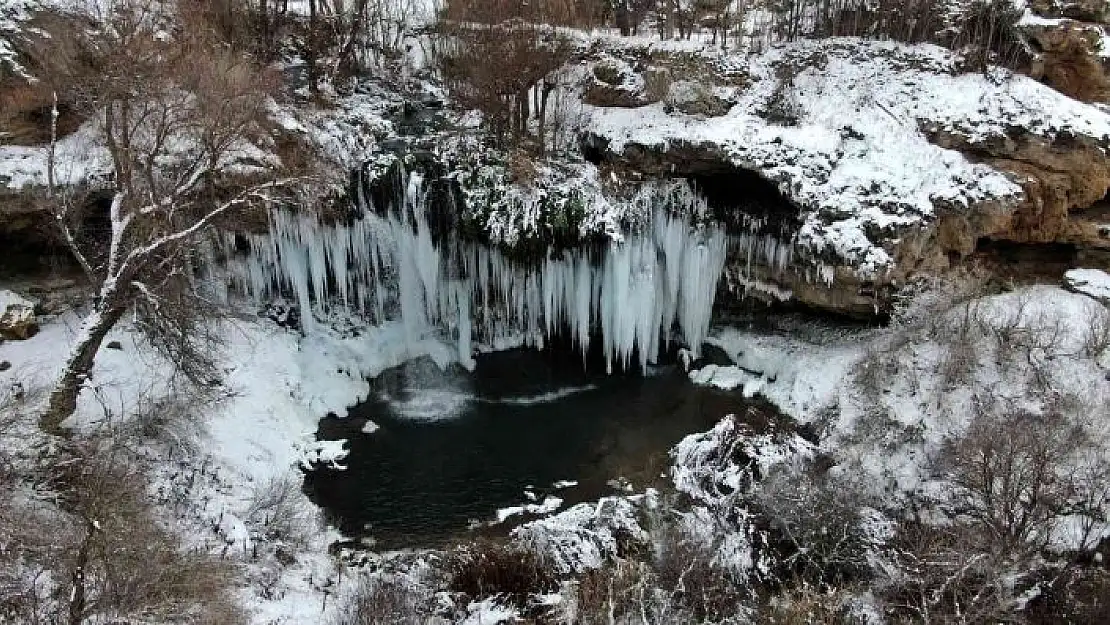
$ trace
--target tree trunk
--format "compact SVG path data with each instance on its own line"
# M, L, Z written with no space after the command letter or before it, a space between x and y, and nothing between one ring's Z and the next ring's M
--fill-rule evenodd
M545 154L547 149L547 135L546 131L547 125L547 113L549 97L555 85L545 80L542 83L540 104L538 108L538 134L541 154Z
M307 72L307 79L310 93L315 99L319 94L319 80L317 64L317 58L318 54L317 45L317 9L316 0L308 0L309 12L309 18L308 31L305 36L305 60Z
M123 315L126 308L118 305L105 308L105 304L101 301L83 321L71 353L51 394L47 411L40 417L39 424L42 430L50 434L58 434L62 432L61 423L76 411L77 399L82 385L92 368L95 357L105 337Z
M273 49L271 34L271 29L268 0L259 0L259 24L261 31L263 46L262 54L265 59L270 60Z
M348 33L348 37L340 54L339 61L337 65L340 72L354 74L356 70L356 63L354 62L356 45L360 31L363 29L363 21L365 17L367 4L368 0L359 0L354 7L354 12Z
M531 113L530 110L530 100L528 91L526 88L518 97L518 103L520 108L519 119L519 136L523 138L528 136L528 124Z
M96 526L89 522L87 529L86 537L82 542L78 552L71 578L72 586L69 603L69 625L80 625L84 620L87 599L86 595L85 580L89 557L89 552L93 536L96 530Z

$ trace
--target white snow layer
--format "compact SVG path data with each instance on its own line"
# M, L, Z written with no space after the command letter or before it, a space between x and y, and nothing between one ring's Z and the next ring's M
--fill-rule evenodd
M269 625L327 622L337 602L327 602L328 612L321 611L321 591L337 592L334 562L327 554L327 543L340 537L332 531L321 531L310 522L316 508L304 497L295 503L306 512L311 544L295 550L297 564L268 569L248 556L260 530L251 520L250 507L256 494L279 479L300 483L300 469L306 462L338 460L341 447L320 447L313 436L321 416L330 412L345 414L347 407L367 397L370 389L367 379L410 358L428 355L441 362L452 359L451 348L431 340L408 346L399 322L365 329L358 337L342 337L324 329L306 337L267 322L231 321L221 327L223 351L219 360L224 384L219 403L195 408L197 456L190 461L200 475L213 476L211 484L201 478L190 490L190 515L195 515L197 549L212 549L213 528L230 557L243 557L249 580L267 578L265 597L253 583L241 589L244 603L251 609L250 622ZM130 328L120 325L105 341L120 341L122 349L103 349L98 352L91 381L81 393L74 425L79 428L100 428L107 419L131 418L177 392L165 377L174 369L142 345ZM0 361L11 362L11 368L0 373L0 394L14 386L30 397L46 397L42 392L56 378L80 320L75 314L44 320L41 331L29 340L0 342ZM162 488L172 489L177 459L157 465L152 497L163 497ZM183 533L194 527L184 519Z
M754 78L748 86L734 90L735 107L725 116L706 119L666 112L662 103L640 108L592 108L587 130L608 142L609 149L617 153L644 148L665 151L675 144L707 150L771 180L805 212L797 243L813 256L831 256L865 276L883 272L894 260L869 233L930 222L939 205L954 210L993 200L1013 200L1022 190L1005 175L985 165L971 163L960 153L933 145L919 128L926 124L966 138L972 144L1005 135L1007 126L1018 126L1049 139L1067 132L1099 138L1110 137L1110 116L1096 108L1073 100L1029 78L1007 73L989 76L956 71L957 57L941 48L836 38L820 42L802 41L752 57L702 50L715 64ZM781 98L793 104L796 124L779 124L767 120L761 112ZM778 79L775 72L786 63L800 68L790 81Z
M1094 269L1078 268L1067 271L1065 275L1065 282L1070 289L1096 299L1104 303L1110 304L1110 274L1100 270Z
M270 235L251 236L248 256L232 261L232 277L245 293L262 301L286 291L294 293L301 310L302 327L310 333L315 325L314 310L322 313L330 302L371 312L378 319L384 319L388 285L394 280L406 339L414 344L440 326L456 331L459 363L472 367L472 337L476 328L490 339L522 329L534 344L566 330L584 355L589 350L594 330L599 330L609 368L632 366L634 353L641 369L657 359L662 341L669 341L672 326L696 354L707 334L717 285L725 263L728 239L722 229L711 226L692 227L687 212L678 217L660 209L648 225L610 244L598 257L581 248L550 254L531 267L513 261L496 249L459 242L438 243L433 240L423 179L416 173L409 175L401 212L382 216L367 205L364 216L349 224L322 224L315 216L272 211ZM691 192L685 196L690 203L700 202Z
M1104 425L1105 398L1110 397L1110 350L1097 351L1110 313L1090 297L1047 286L1034 286L998 295L982 297L938 311L930 309L922 319L879 330L815 337L753 334L736 329L720 329L707 341L722 348L737 366L703 369L690 375L696 382L733 387L759 380L759 393L801 423L819 423L829 428L820 449L838 460L835 472L857 472L876 495L885 498L932 487L931 458L946 441L960 436L985 400L996 397L1036 412L1065 396L1079 410L1073 417L1088 428L1092 437L1110 449L1110 435ZM690 438L677 448L687 456L675 466L692 467L717 461L708 455L703 463L684 451L696 437ZM675 481L684 482L706 491L705 481L678 474ZM968 349L968 362L952 373L961 348ZM1026 335L1045 344L1022 348L1032 341ZM704 475L729 475L713 469ZM1028 348L1028 355L1011 355Z

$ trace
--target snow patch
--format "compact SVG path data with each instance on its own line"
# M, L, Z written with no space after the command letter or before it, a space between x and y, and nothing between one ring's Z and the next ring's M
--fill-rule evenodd
M1067 271L1064 279L1066 284L1070 289L1082 294L1087 295L1106 304L1110 304L1110 274L1100 270L1078 268Z

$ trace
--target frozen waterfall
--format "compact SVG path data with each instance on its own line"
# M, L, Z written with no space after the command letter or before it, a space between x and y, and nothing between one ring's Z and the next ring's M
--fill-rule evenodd
M234 283L242 292L264 301L280 294L291 294L300 306L303 330L311 333L316 319L332 306L359 310L379 321L398 314L409 340L415 342L434 332L451 329L457 337L460 362L472 367L472 339L475 332L488 339L522 331L534 345L556 335L568 336L584 356L597 339L609 367L644 367L658 358L662 346L677 338L696 352L707 335L718 282L726 261L728 238L721 227L691 224L687 214L657 207L651 220L600 250L576 249L548 253L544 259L529 263L516 262L496 248L461 241L435 242L430 228L425 186L419 174L409 174L402 209L377 212L363 200L362 216L346 223L325 224L310 216L275 210L270 215L270 234L248 236L249 251L229 261ZM771 242L752 239L748 244L753 255L770 257L780 264L788 261L789 255Z

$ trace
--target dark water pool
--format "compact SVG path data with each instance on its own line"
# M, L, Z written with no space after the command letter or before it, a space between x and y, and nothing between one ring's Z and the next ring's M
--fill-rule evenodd
M388 371L374 381L370 400L352 409L348 418L327 417L318 426L320 439L349 439L345 472L321 468L306 475L305 490L342 532L353 538L372 537L380 548L436 545L462 536L475 521L489 522L498 509L529 503L527 489L541 502L548 494L564 499L564 506L613 492L612 479L622 477L642 489L668 468L667 451L686 434L708 429L725 414L742 412L748 404L737 394L695 387L677 367L662 367L646 375L600 375L583 373L581 362L531 350L517 350L479 356L476 371L441 371L429 361L419 360ZM369 420L379 428L371 434L362 433ZM553 486L564 481L578 482L576 486Z

